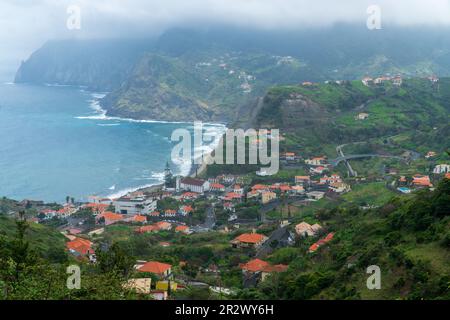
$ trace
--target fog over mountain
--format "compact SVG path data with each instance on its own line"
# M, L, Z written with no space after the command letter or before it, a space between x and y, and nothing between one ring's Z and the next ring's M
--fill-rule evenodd
M19 0L3 0L0 4L0 61L1 69L13 69L46 41L54 39L76 38L147 37L158 34L172 27L206 27L218 24L248 29L279 30L292 30L328 26L341 22L358 24L361 28L365 28L368 16L367 9L374 1L358 0L336 1L328 0L320 1L292 0L175 0L161 1L131 0L127 1L113 0L37 0L33 1ZM448 0L433 0L429 1L413 0L390 1L384 0L375 3L380 6L382 27L395 24L402 26L438 25L450 25L450 4ZM73 4L81 9L81 30L68 30L66 25L69 15L66 10Z

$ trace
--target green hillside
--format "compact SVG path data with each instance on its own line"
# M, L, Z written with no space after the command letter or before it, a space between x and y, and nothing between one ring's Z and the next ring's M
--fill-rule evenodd
M335 232L334 240L328 245L319 249L315 254L307 253L309 247L315 240L302 241L293 247L276 250L270 257L271 263L284 263L290 266L287 272L262 283L255 289L241 291L241 296L246 298L275 299L450 299L450 180L445 178L434 192L423 191L410 198L395 198L377 209L362 210L350 205L344 205L334 209L316 211L315 216L327 230ZM369 290L366 285L366 280L371 275L366 273L366 268L371 265L378 265L381 271L381 290Z
M303 148L312 152L320 152L320 148L327 149L327 145L333 145L361 141L373 141L386 144L386 139L391 139L402 148L418 149L421 153L430 148L442 151L450 148L450 141L446 138L450 125L450 78L442 78L437 85L425 79L404 79L401 86L397 87L388 82L380 85L365 86L359 81L336 83L274 87L269 89L263 101L263 105L258 114L256 123L258 127L277 128L287 137L286 142L288 146ZM354 119L360 113L368 113L368 118L364 120Z
M28 230L26 231L25 238L30 244L30 248L39 255L51 261L61 261L67 259L64 251L66 239L63 235L54 229L43 225L30 222ZM12 241L16 234L16 220L13 218L0 213L0 243L6 243Z

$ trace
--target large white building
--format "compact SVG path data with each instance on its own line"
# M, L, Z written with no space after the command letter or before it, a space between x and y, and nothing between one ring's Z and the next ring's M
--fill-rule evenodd
M446 164L438 164L440 165L436 165L433 171L433 173L437 174L446 173L450 172L450 165Z
M185 177L187 178L177 179L177 189L193 192L200 193L202 193L210 190L210 184L209 182L205 180L192 178L190 177Z
M114 201L113 204L115 208L116 213L131 215L142 214L149 214L157 209L157 200L149 198L142 197L132 198L127 197L123 197Z

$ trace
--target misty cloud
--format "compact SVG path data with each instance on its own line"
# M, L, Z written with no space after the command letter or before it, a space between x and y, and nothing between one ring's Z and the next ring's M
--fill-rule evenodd
M270 29L296 29L300 28L329 26L339 22L358 23L364 26L368 16L366 10L369 5L376 4L381 7L382 24L415 25L450 25L450 0L444 0L382 0L378 1L356 0L314 0L166 0L162 1L146 0L49 0L1 0L0 5L0 59L4 61L8 58L13 60L24 59L34 50L48 40L58 38L91 38L137 36L147 36L159 33L170 27L187 26L206 26L216 24L221 24L247 28ZM71 5L78 5L81 9L81 30L68 30L65 25L68 17L67 7Z

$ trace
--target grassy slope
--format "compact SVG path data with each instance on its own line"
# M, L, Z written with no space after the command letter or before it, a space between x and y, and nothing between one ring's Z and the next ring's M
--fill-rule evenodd
M399 135L403 135L403 147L418 148L428 145L443 150L449 147L449 142L444 139L445 134L449 132L450 103L448 99L450 95L450 80L446 78L440 80L439 87L432 85L427 79L405 79L401 88L394 87L389 84L378 86L366 87L359 81L353 81L340 85L334 83L326 84L317 84L310 86L282 86L271 88L265 98L265 103L258 117L260 126L270 126L279 129L288 136L287 143L293 147L297 146L308 152L316 152L321 148L332 153L333 149L326 146L353 141L361 141ZM362 121L358 121L353 118L360 112L369 112L369 119ZM293 117L296 121L290 121L289 116ZM310 115L314 115L313 119L308 119Z
M30 243L31 248L35 249L44 256L48 256L49 253L56 251L62 251L65 247L66 238L62 234L51 228L38 224L30 222L29 227L26 234L26 238ZM5 236L7 241L13 238L16 231L16 227L15 220L11 218L4 215L0 215L0 235Z
M374 299L419 299L448 298L450 294L448 287L450 283L450 253L448 249L450 220L448 202L450 198L450 180L443 181L436 192L423 192L415 196L392 200L380 208L369 210L361 210L345 204L338 209L317 211L315 216L328 231L336 231L335 239L327 246L322 247L316 254L306 254L308 246L317 239L302 240L293 247L277 250L269 259L274 263L289 263L290 269L278 280L286 285L278 293L273 287L273 282L260 284L258 296L262 298L271 298L274 294L287 299L345 299L349 298ZM371 265L378 265L381 270L381 290L368 290L365 282L369 276L366 272L366 268Z

